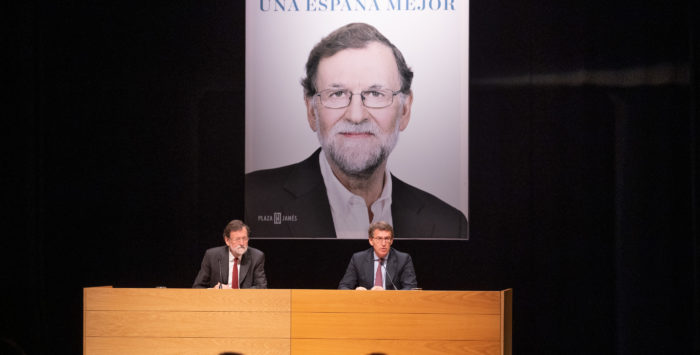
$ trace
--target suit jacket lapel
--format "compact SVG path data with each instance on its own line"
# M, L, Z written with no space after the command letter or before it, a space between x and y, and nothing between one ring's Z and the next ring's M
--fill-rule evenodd
M431 237L435 228L434 222L427 222L421 219L420 215L424 206L424 202L413 194L407 184L392 175L392 215L394 231L397 238L416 237Z
M243 285L243 281L245 278L250 267L251 262L251 258L248 253L249 252L247 252L242 255L239 266L239 285L241 286Z
M367 281L369 285L368 289L373 287L374 281L374 257L375 257L373 248L368 249L364 259L363 266L363 272Z
M284 215L295 215L298 221L287 223L292 234L311 237L336 237L331 211L324 182L320 171L319 156L321 149L319 148L308 158L302 162L298 166L289 176L284 185L285 189L296 197L283 207Z
M393 248L390 248L388 259L386 265L386 269L387 277L386 283L387 289L394 289L393 285L399 286L394 278L397 274L398 266L398 261L397 256Z
M228 246L223 246L222 250L220 253L220 257L221 263L220 268L221 268L220 272L222 273L221 277L219 280L215 280L217 283L220 282L225 285L228 281L229 271L229 251Z

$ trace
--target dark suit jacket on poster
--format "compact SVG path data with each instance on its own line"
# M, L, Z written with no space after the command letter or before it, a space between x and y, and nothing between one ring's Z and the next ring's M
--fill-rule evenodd
M412 259L410 255L391 248L386 263L386 270L387 276L385 281L386 289L389 290L393 289L406 290L418 287ZM345 274L339 284L339 289L354 289L359 286L363 286L367 289L372 289L374 282L374 249L370 248L367 250L355 253L352 257Z
M195 288L210 288L214 286L219 282L226 284L228 280L229 272L229 251L228 246L221 246L208 249L205 253L199 272L192 287ZM247 250L241 257L239 268L239 282L240 288L267 288L267 282L264 268L265 258L264 253L257 249L248 246Z
M306 238L335 238L336 234L326 190L319 164L320 147L307 159L299 163L274 169L256 171L246 175L245 183L246 195L245 218L254 233L253 237ZM463 213L432 195L405 183L392 175L392 212L394 235L398 238L468 238L467 221Z

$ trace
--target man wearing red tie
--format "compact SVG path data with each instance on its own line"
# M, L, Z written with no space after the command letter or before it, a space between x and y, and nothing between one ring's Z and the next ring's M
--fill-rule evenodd
M369 242L372 247L367 250L355 253L352 257L345 274L339 284L339 289L376 290L408 290L418 287L411 255L399 251L391 247L394 238L392 226L385 222L377 222L371 224L369 228Z
M226 225L223 235L226 245L208 249L205 254L198 274L192 288L214 288L227 289L250 288L267 288L267 282L264 267L265 258L264 253L257 249L248 246L250 231L249 227L239 220L233 220Z

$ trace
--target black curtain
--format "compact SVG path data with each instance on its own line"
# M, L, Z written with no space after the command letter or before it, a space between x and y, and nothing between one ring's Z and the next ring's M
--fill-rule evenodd
M514 351L519 354L578 353L698 353L698 181L697 66L697 6L694 2L613 4L597 0L577 3L552 1L528 2L472 1L470 13L470 241L396 241L395 247L413 254L420 287L426 289L469 290L514 288ZM2 240L2 321L0 325L0 353L79 353L82 347L82 287L105 285L121 287L190 287L205 249L221 243L221 230L228 220L243 217L243 199L245 4L241 1L178 3L89 3L36 1L9 4L8 71L3 168L5 234ZM267 254L267 270L272 288L336 288L351 253L368 246L366 241L250 241Z

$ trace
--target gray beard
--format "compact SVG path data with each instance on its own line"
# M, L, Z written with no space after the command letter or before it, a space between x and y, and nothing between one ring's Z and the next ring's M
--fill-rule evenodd
M248 247L247 246L243 252L242 252L240 256L236 256L238 257L242 257L245 252L247 252ZM233 253L235 257L236 253L233 252L234 248L229 247L229 250L230 248L232 255Z
M327 152L326 156L331 159L340 170L347 175L358 178L367 178L373 174L376 170L387 158L389 153L383 148L370 154L359 154L343 147L337 147L333 145L329 145L322 148Z
M398 142L399 128L398 122L396 122L395 129L390 134L386 135L382 133L380 128L370 121L366 120L358 124L351 123L344 121L337 123L328 134L328 137L322 137L318 115L316 112L316 129L318 139L327 157L345 174L352 177L361 178L366 178L372 175L376 170L380 166L384 163ZM378 147L368 147L367 145L351 144L341 144L336 138L338 132L369 132L379 139Z

